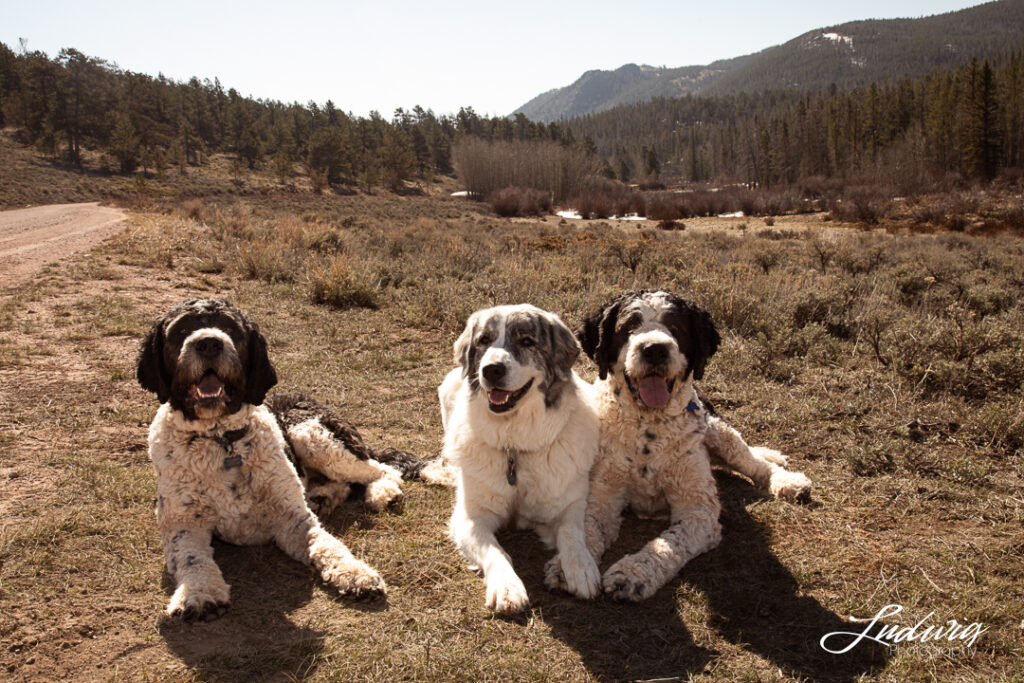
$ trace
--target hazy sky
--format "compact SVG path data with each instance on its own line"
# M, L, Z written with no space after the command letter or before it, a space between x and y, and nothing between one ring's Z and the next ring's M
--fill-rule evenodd
M40 50L53 57L65 46L115 63L123 69L181 80L210 78L251 97L301 103L333 101L338 108L363 116L375 109L389 119L395 108L419 105L445 115L467 105L484 115L505 115L544 91L572 83L587 69L613 69L629 62L674 67L700 64L756 52L813 29L860 19L928 16L981 4L967 0L863 0L846 4L819 0L621 1L417 2L331 2L310 0L229 2L219 0L158 2L143 0L92 2L85 0L0 0L0 41L17 52L20 38L26 38L29 50Z

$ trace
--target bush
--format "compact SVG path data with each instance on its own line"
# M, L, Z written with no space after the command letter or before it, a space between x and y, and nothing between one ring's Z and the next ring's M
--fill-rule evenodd
M316 261L310 264L307 269L310 300L314 303L327 305L338 309L365 308L375 310L380 307L378 289L369 285L354 273L345 257L335 257L326 262Z
M551 212L552 203L550 194L541 190L514 186L504 188L496 191L487 196L486 201L497 215L504 217L527 216L540 216Z

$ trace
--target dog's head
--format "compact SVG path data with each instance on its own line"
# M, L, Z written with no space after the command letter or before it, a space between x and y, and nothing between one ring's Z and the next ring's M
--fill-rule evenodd
M463 375L467 379L474 394L482 393L487 399L490 412L496 414L510 413L518 406L535 396L543 398L546 408L556 405L567 382L571 381L572 367L579 353L579 347L571 332L556 315L526 304L511 306L501 306L478 311L468 319L465 329L454 344L455 362L461 366Z
M156 322L142 344L137 365L137 378L142 387L157 394L161 403L168 402L188 419L213 419L236 412L245 404L259 405L278 380L268 357L266 343L256 324L248 320L238 308L225 301L217 299L193 299L177 305Z
M582 349L598 366L600 379L606 379L611 372L614 381L622 381L641 406L650 409L661 409L667 405L677 384L702 378L706 364L720 343L720 337L708 313L676 295L661 291L643 291L620 296L586 318L578 333Z

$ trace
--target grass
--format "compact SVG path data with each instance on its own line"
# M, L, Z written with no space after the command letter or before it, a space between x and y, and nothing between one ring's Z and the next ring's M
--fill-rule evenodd
M810 229L680 230L623 229L598 221L560 225L541 219L498 219L479 204L433 197L253 195L135 199L127 229L100 248L47 270L0 306L0 382L18 392L0 391L0 667L9 679L164 680L633 680L987 680L1020 677L1022 580L1020 574L1024 427L1023 240L1010 231L994 235L920 230L913 221L864 232L835 219ZM722 546L688 564L678 578L645 603L584 602L543 590L541 572L547 554L531 533L508 531L501 537L534 600L531 612L516 619L496 619L483 608L484 588L444 536L452 492L412 483L402 509L374 516L352 501L324 523L383 574L391 589L387 603L366 605L341 602L305 568L270 547L216 546L216 558L232 588L232 610L220 621L184 626L159 615L170 591L151 508L155 490L144 439L156 402L133 383L136 346L151 321L177 301L195 295L227 296L248 311L265 333L284 389L306 389L340 408L372 445L398 446L428 457L441 447L435 388L450 366L451 346L469 312L485 305L527 301L557 312L571 325L615 293L641 287L669 287L710 310L724 338L702 387L751 442L779 448L816 482L813 504L793 505L765 498L738 478L719 474L725 532ZM903 605L908 625L934 611L936 620L982 621L988 628L974 652L943 655L910 646L888 653L862 646L846 657L829 656L817 644L826 632L851 629L845 616L869 617L891 602ZM630 518L608 561L639 547L662 523ZM577 370L592 379L595 369L582 359Z

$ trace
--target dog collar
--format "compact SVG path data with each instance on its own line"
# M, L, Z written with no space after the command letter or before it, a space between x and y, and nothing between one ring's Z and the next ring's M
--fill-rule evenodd
M229 470L235 467L239 467L243 464L242 459L242 454L233 452L235 444L243 438L248 432L249 427L246 425L239 429L228 431L219 436L213 435L196 435L192 437L191 442L198 438L205 438L210 439L216 442L224 449L226 454L223 460L223 469Z

